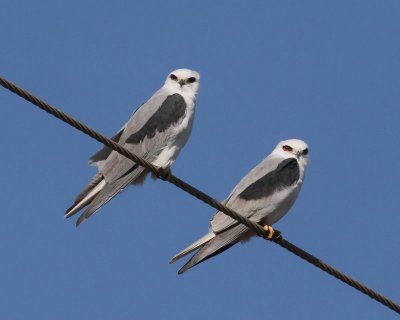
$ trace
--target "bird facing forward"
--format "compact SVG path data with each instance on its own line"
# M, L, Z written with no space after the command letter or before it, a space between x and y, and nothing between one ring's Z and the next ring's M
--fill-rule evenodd
M294 203L301 189L308 160L308 146L304 141L293 139L279 142L273 152L247 174L236 186L223 204L273 232L269 226L274 224L285 215ZM230 217L219 211L213 217L208 233L191 245L173 257L169 263L172 263L192 252L199 249L179 271L179 275L190 268L226 250L238 242L247 240L256 234L254 232Z
M163 86L146 102L137 109L128 121L112 139L133 153L149 161L154 165L168 170L173 163L188 140L194 120L196 95L199 87L200 74L188 69L178 69L169 74ZM67 219L82 209L87 207L76 222L77 226L94 213L130 184L141 184L149 172L146 168L142 167L108 147L104 147L90 158L89 163L98 167L99 172L94 176L84 190L78 195L73 204L64 214Z

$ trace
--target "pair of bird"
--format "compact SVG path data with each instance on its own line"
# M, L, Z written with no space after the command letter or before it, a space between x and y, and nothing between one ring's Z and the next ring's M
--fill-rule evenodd
M200 77L196 71L185 69L178 69L169 74L163 86L146 102L137 109L128 121L112 139L130 151L164 169L169 169L188 140L192 128L195 111L195 103ZM308 145L300 140L293 139L280 142L272 152L243 178L224 201L224 204L252 220L269 227L286 214L296 199L301 188L308 159ZM149 171L109 148L104 147L90 158L89 163L98 166L98 171L65 214L67 219L87 206L77 221L77 226L88 218L130 184L142 184ZM214 216L207 234L172 258L171 263L192 252L198 250L177 273L182 273L199 263L220 253L237 243L255 235L250 229L221 212L217 212Z

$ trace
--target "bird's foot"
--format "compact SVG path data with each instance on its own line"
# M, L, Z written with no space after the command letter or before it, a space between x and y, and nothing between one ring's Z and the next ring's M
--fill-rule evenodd
M171 178L172 174L172 172L170 168L168 167L161 167L159 168L158 169L158 178L163 179L161 180L167 181Z
M278 240L282 238L281 233L280 231L274 229L270 226L269 225L265 225L264 224L263 229L268 232L267 240Z

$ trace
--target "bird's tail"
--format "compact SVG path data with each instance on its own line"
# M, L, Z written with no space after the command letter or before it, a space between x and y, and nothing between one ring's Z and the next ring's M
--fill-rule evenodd
M125 187L132 183L135 184L138 178L140 184L140 179L144 179L148 172L148 170L141 166L135 165L122 176L118 179L112 182L106 183L104 179L101 183L102 185L96 193L93 192L94 196L90 200L89 204L85 211L81 214L76 223L76 226L78 226L96 212L100 208L107 203L112 199L118 194L123 191Z
M250 232L251 232L247 227L241 224L239 224L234 226L228 230L216 235L215 234L207 241L202 244L198 244L196 248L201 247L199 251L193 255L189 261L178 271L178 274L181 274L196 265L226 250L238 242Z
M198 240L194 243L189 246L177 254L169 261L169 264L171 264L183 257L196 250L200 247L204 245L212 239L215 235L214 233L210 232Z
M86 206L90 204L90 203L96 196L105 186L105 181L101 173L97 173L90 181L83 191L77 196L74 202L71 207L67 209L64 215L65 218L69 218Z

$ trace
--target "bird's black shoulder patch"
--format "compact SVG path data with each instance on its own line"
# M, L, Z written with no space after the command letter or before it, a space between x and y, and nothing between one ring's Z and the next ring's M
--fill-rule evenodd
M300 176L300 172L299 167L297 160L293 158L289 158L284 160L278 165L276 169L270 172L253 183L240 193L239 197L246 200L255 200L272 195L274 192L286 187L290 186L297 182Z
M126 139L126 143L137 144L141 142L146 137L150 138L155 137L156 131L163 132L171 126L177 123L184 115L186 111L186 104L184 98L179 94L176 93L168 96L157 111L153 114L145 125L141 129L130 136Z

